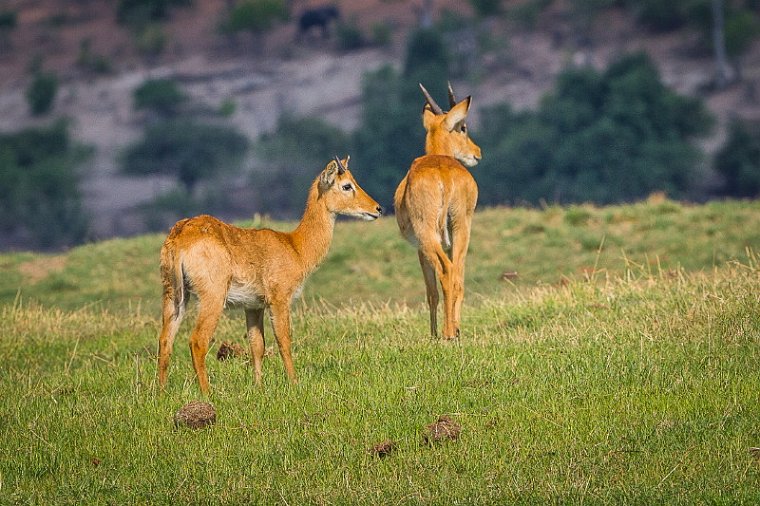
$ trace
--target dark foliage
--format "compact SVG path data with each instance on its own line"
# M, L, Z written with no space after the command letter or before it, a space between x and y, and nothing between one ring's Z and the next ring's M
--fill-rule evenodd
M6 10L2 10L0 13L0 31L5 30L10 30L14 29L17 25L17 13L14 11Z
M228 18L222 25L222 30L228 33L235 33L243 31L247 31L255 35L264 33L273 27L276 22L288 20L290 14L286 3L282 0L244 0L236 5L230 13Z
M707 133L713 121L699 100L678 96L663 85L653 64L643 55L631 55L614 64L602 75L591 69L570 69L560 75L554 92L546 97L537 112L514 113L508 106L494 107L484 112L478 139L485 157L475 172L481 188L480 202L486 204L547 201L561 203L589 201L607 203L639 199L659 189L674 197L685 197L691 187L693 169L701 153L690 141Z
M180 106L187 101L188 97L172 79L153 79L146 81L134 90L134 105L135 109L144 109L151 110L165 116L170 116L176 114Z
M117 11L117 19L119 23L126 24L139 25L155 21L161 21L167 18L172 7L184 7L192 4L192 0L119 0Z
M31 113L36 116L40 116L48 113L52 108L58 89L58 79L53 73L37 72L26 91L26 98Z
M192 120L179 119L162 121L147 128L142 139L128 148L122 161L124 172L131 174L174 174L191 194L199 180L212 177L224 169L232 167L234 162L240 159L246 151L248 143L246 137L230 127L198 123Z
M81 196L78 188L79 176L77 168L88 154L88 150L80 146L72 145L65 122L57 122L52 127L24 130L16 134L0 135L0 229L5 234L17 238L19 243L32 248L54 248L76 244L83 240L87 231L87 218L81 206Z
M744 122L736 121L731 124L728 140L716 155L714 162L714 169L725 178L721 194L732 197L753 198L760 197L760 125L753 125Z

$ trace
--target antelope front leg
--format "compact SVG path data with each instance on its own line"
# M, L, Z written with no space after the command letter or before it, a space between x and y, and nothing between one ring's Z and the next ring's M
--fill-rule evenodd
M289 299L287 302L274 304L270 306L272 325L286 372L291 382L296 384L297 380L292 360L291 353L291 333L290 310Z
M264 327L263 317L264 315L264 309L247 309L245 312L246 316L247 330L250 345L252 360L254 366L255 380L256 384L260 387L262 379L262 363L265 352Z

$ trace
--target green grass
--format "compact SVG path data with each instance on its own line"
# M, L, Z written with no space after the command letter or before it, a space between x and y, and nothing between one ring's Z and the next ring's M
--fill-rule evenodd
M756 504L760 501L760 463L748 449L760 446L760 272L757 258L760 204L728 202L691 207L669 202L605 208L496 209L477 214L470 259L462 338L450 345L429 338L415 251L400 242L391 219L372 224L340 222L329 260L307 285L307 297L294 308L294 359L301 383L288 386L279 356L265 360L263 388L254 387L251 368L241 359L219 362L210 353L208 363L218 423L204 430L175 429L171 419L178 408L199 395L190 363L186 324L176 343L167 393L158 393L155 378L155 354L158 319L157 254L162 237L153 236L88 245L56 258L25 253L0 256L2 302L0 312L0 504L272 503L281 504L509 504L513 503ZM463 425L459 440L430 446L423 441L424 427L445 413ZM221 322L215 340L243 340L243 316L231 311ZM367 453L372 445L388 438L396 442L396 451L381 459ZM514 284L500 280L504 269L520 272Z

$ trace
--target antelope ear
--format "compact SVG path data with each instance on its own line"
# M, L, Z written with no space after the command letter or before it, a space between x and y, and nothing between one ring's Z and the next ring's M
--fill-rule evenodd
M338 171L338 175L341 176L348 170L348 163L350 160L350 155L347 155L345 159L341 160L337 155L334 158L335 163L336 161Z
M435 121L436 115L428 104L423 108L422 119L423 126L428 132Z
M334 184L337 173L338 175L339 168L337 163L335 160L331 160L325 168L320 175L320 186L323 190L329 188Z
M448 131L453 131L458 124L466 120L470 106L471 100L471 96L469 96L457 104L446 114L446 118L444 124Z

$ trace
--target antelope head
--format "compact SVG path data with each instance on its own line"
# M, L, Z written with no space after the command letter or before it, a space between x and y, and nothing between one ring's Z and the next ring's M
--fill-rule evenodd
M450 83L448 87L448 94L450 109L447 113L438 105L423 85L419 84L426 101L423 111L423 125L427 131L426 142L426 154L434 154L450 156L456 159L467 167L474 167L481 158L481 149L469 138L466 121L471 102L471 96L467 97L458 103Z
M328 209L331 213L355 217L368 221L376 219L382 214L382 207L364 191L355 180L348 168L349 156L342 160L337 156L329 162L319 177L319 188L320 198L325 200Z

